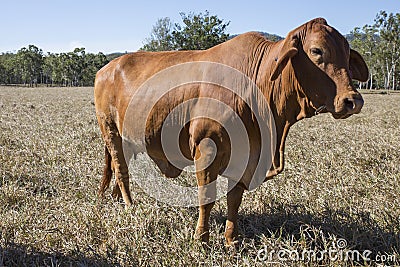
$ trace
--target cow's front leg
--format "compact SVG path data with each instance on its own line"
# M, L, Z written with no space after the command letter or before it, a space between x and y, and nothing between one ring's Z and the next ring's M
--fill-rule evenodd
M215 146L207 144L212 140L202 140L201 145L195 148L195 158L196 176L198 185L199 209L199 216L196 231L195 237L199 239L203 242L209 243L209 221L211 210L214 205L216 198L216 181L218 173L218 166L216 162L215 157L216 153Z
M238 240L238 227L237 223L238 215L238 210L242 200L242 196L244 191L243 187L242 187L237 184L228 192L227 196L228 214L226 223L225 234L226 244L227 246L231 246L237 244Z
M195 238L200 240L203 242L208 243L209 241L209 222L210 214L215 202L214 201L206 204L200 204L199 209L199 216L196 228L196 231ZM199 199L203 198L208 192L203 192L206 190L199 190Z

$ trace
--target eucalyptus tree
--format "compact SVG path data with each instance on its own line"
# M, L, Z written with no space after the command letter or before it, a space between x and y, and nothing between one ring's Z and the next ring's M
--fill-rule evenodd
M84 64L84 68L82 74L82 79L81 84L84 86L92 86L94 83L94 81L97 71L106 64L108 63L108 60L106 56L102 53L95 54L89 53L85 56Z
M16 55L15 62L15 69L20 76L24 84L28 84L31 86L41 82L42 69L43 61L43 51L37 47L33 45L29 45L28 48L24 47L19 50Z
M400 77L399 71L400 69L400 13L386 13L385 11L381 11L375 18L374 24L370 25L365 25L361 28L357 27L352 31L350 40L351 46L358 50L364 57L370 69L370 78L368 82L368 86L370 89L374 86L377 88L393 89L394 90L399 89Z
M380 37L378 36L376 27L369 25L365 25L361 28L357 27L351 32L352 39L350 42L352 47L362 54L366 62L369 67L369 71L370 77L366 85L367 88L372 89L373 87L374 81L377 82L377 78L376 77L379 73L379 56L380 48L379 50L380 41Z
M379 33L380 37L382 41L380 47L380 52L381 58L383 62L382 66L385 70L385 88L389 89L390 87L394 90L396 88L398 77L396 77L396 73L399 69L400 59L400 13L395 14L391 13L387 14L385 11L381 11L377 16L375 20L375 26Z

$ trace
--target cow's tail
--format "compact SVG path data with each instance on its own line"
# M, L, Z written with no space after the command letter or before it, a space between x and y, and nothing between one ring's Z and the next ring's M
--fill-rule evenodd
M106 190L109 188L112 177L112 165L111 167L112 162L112 158L106 145L105 147L105 163L104 168L103 175L99 191L99 196L103 198Z

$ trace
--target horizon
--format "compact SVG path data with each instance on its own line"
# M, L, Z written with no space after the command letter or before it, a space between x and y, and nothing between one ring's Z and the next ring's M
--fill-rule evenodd
M398 13L400 9L400 2L392 0L381 0L369 1L368 5L363 1L350 1L338 0L335 5L314 0L283 4L275 2L249 1L242 3L213 2L206 0L199 3L191 3L179 0L170 5L164 2L157 2L151 6L144 3L133 3L129 1L115 1L111 7L108 1L101 0L94 4L89 2L73 0L61 3L47 0L39 0L34 2L14 1L6 1L3 5L3 14L0 21L3 25L12 25L8 27L2 27L0 33L5 37L0 45L0 53L15 53L20 49L29 45L34 45L46 52L57 53L70 52L77 48L84 47L87 53L102 53L106 54L132 52L136 51L142 46L145 39L150 36L151 30L158 18L168 17L175 23L181 23L179 12L192 12L197 13L207 11L225 21L231 21L226 32L232 35L239 34L250 31L259 31L278 35L284 37L291 30L313 18L320 17L324 18L343 35L349 34L354 28L374 23L375 16L382 10L391 13ZM286 14L282 20L282 13Z

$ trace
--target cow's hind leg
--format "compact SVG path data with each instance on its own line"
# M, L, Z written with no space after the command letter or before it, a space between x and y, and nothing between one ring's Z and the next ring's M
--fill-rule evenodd
M109 180L111 179L110 170L114 171L115 178L116 180L116 184L113 190L113 197L117 198L117 199L122 197L126 205L129 206L132 204L132 201L129 189L129 176L127 163L125 159L124 154L122 143L122 139L118 132L117 127L113 124L106 124L102 126L103 137L106 144L106 161L107 166L105 166L102 183L100 188L100 192L104 192L109 185ZM111 156L111 163L109 160ZM109 154L108 156L107 151Z
M112 159L111 155L108 150L107 146L104 147L105 153L105 162L103 171L103 175L100 186L99 193L98 191L99 197L104 198L105 191L108 189L112 178L112 172L113 174L112 167Z
M121 136L118 134L114 134L112 137L110 146L111 154L113 161L113 165L115 174L116 182L116 186L113 191L113 196L118 195L117 196L121 195L126 205L129 206L132 204L132 201L129 189L129 175L128 166L126 161L124 155Z

